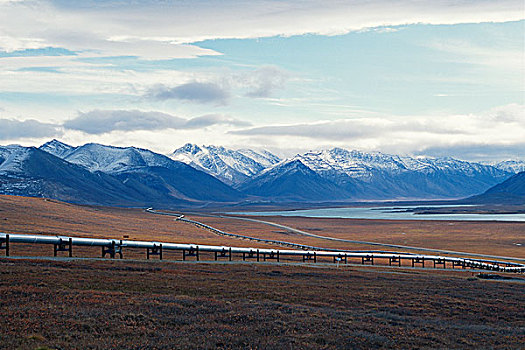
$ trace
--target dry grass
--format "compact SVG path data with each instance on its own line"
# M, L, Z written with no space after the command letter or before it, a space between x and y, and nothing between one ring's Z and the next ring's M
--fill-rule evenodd
M414 271L399 273L379 268L358 269L350 268L339 269L316 267L235 264L231 265L117 261L12 261L0 259L0 330L0 344L7 349L34 349L39 346L67 349L110 348L115 349L232 348L289 349L392 348L520 348L525 336L525 324L523 283L478 281L465 271Z
M0 195L0 232L10 233L31 234L60 235L83 237L140 240L154 240L177 243L192 243L218 245L254 246L254 243L219 236L185 223L174 221L172 217L148 214L141 209L132 209L108 207L99 207L81 206L44 199ZM11 249L12 255L49 255L52 251L52 247L43 247L32 245L12 244ZM85 248L74 248L75 256L100 256L100 249ZM126 256L135 257L143 257L145 253L141 252L128 251ZM269 246L258 244L259 248ZM170 253L166 253L168 259Z
M275 248L277 246L219 236L189 224L178 221L174 221L172 217L151 214L139 209L79 206L66 203L42 199L10 196L0 196L0 232L15 233L26 233L140 240L155 240L167 242ZM346 239L368 241L505 256L525 259L525 223L499 222L396 221L384 220L335 219L284 217L262 217L261 220L274 222L316 234ZM192 215L191 218L229 232L262 238L279 240L329 248L359 250L395 250L397 249L333 241L303 236L263 224L227 218L218 218ZM12 255L49 255L52 248L29 245L14 245L12 247ZM100 250L91 248L75 248L74 255L79 257L86 256L100 256ZM127 257L142 258L146 252L125 251ZM180 259L180 253L166 252L166 259Z
M328 236L351 240L367 241L411 246L494 255L525 258L525 222L483 222L461 221L414 221L347 219L308 218L296 217L253 217L262 220L280 224L322 236ZM195 219L223 230L257 237L288 241L316 246L331 248L347 249L396 250L393 248L386 248L370 245L356 244L326 240L304 236L263 224L232 219L194 216Z
M519 348L525 339L524 281L487 281L474 278L471 272L459 270L399 270L382 267L361 267L343 266L337 269L332 265L219 264L118 260L37 261L0 259L0 348L11 349L162 349L185 348L214 349L219 348L304 349L378 348ZM157 216L135 209L85 207L31 198L0 196L0 232L32 233L153 240L187 243L254 246L258 243L221 237L165 216ZM262 218L316 233L351 239L370 240L523 257L522 248L508 245L515 240L523 239L524 224L403 222L323 219ZM195 217L216 227L238 233L337 248L365 248L291 234L265 225L234 220ZM32 245L12 244L12 255L51 255L51 248ZM74 256L99 256L99 249L75 248ZM125 257L144 258L145 251L125 251ZM166 259L180 259L180 253L167 253Z

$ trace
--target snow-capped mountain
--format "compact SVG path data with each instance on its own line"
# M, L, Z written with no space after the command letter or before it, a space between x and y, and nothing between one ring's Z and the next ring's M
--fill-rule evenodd
M488 164L492 165L497 168L508 172L517 173L525 171L525 161L521 160L506 160L500 162L494 163L490 163Z
M76 149L76 147L74 147L59 141L55 139L52 140L48 142L47 142L38 148L40 149L56 156L63 159L66 157Z
M41 146L40 149L52 154L69 162L83 167L93 172L98 171L114 174L142 167L169 167L174 162L167 157L148 150L132 147L119 147L90 143L77 147L70 146L55 140Z
M314 152L310 152L296 156L291 159L298 159L311 169L327 177L333 174L344 174L350 177L363 180L372 179L376 173L380 173L387 174L391 176L409 172L417 172L426 174L430 174L438 172L451 173L460 173L468 176L472 176L479 173L486 173L496 176L505 175L495 167L458 160L451 158L435 158L402 156L385 154L380 152L366 153L358 151L350 151L339 148Z
M91 204L130 205L140 200L141 194L112 176L102 173L92 173L81 167L67 162L49 153L33 147L9 146L0 148L0 193L5 194L54 198L68 201Z
M17 145L10 145L8 146L0 147L0 174L4 175L20 173L23 171L22 166L27 158L29 157L31 148L28 148Z
M292 200L293 201L313 201L342 200L350 198L350 194L343 190L343 191L334 183L322 177L317 173L305 165L299 160L292 160L279 163L275 166L264 171L260 174L249 181L241 184L240 189L244 192L253 195L264 197L272 197L277 200L282 201Z
M331 197L335 198L342 194L348 195L347 199L405 199L428 198L457 198L483 192L492 186L508 178L512 174L491 166L457 160L450 158L417 158L384 154L379 152L367 153L334 148L329 150L300 154L271 168L266 170L256 177L243 184L240 189L250 189L256 187L256 184L267 184L271 182L280 182L280 177L289 175L273 169L288 169L284 164L299 162L326 180L330 181L338 187L338 193L334 193ZM313 191L313 188L303 188L297 195L298 199L303 191ZM268 190L267 195L271 197L277 195Z
M175 160L183 162L195 168L206 172L219 179L227 184L235 186L258 174L265 169L279 162L279 158L267 151L260 152L248 149L234 150L213 146L199 146L189 143L174 151L169 157Z
M350 151L339 148L334 148L329 150L324 150L316 152L309 152L295 156L292 160L299 160L304 164L314 171L326 177L330 177L336 174L339 175L344 174L350 177L365 180L371 177L374 171L383 171L394 174L399 172L405 168L400 157L387 155L380 153L365 153L357 151Z
M62 156L66 163L80 167L94 174L105 174L110 175L127 186L132 188L140 193L140 203L172 203L176 201L196 202L203 201L236 201L243 198L242 194L206 173L195 169L187 164L173 160L163 155L144 149L132 147L115 147L91 143L76 147L69 146L58 141L53 141L41 147Z
M248 150L229 150L222 147L187 145L175 151L170 157L135 147L116 147L90 143L76 148L53 139L39 148L16 146L0 147L0 193L48 197L83 203L130 205L201 205L206 202L237 202L247 199L261 199L277 201L319 201L452 198L466 197L482 193L513 175L512 173L494 166L462 161L451 158L428 158L391 155L377 152L368 153L337 148L315 152L309 152L281 161L271 153ZM509 166L516 167L518 163L501 162ZM234 184L236 189L226 183Z

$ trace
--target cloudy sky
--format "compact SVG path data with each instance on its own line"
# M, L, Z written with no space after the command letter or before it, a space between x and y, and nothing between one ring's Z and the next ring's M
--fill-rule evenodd
M192 0L103 0L0 0L0 144L39 145L53 137L74 145L93 142L125 146L134 145L166 153L188 142L233 147L266 148L284 156L313 149L334 147L391 153L454 157L471 160L525 159L525 6L523 0L366 0Z

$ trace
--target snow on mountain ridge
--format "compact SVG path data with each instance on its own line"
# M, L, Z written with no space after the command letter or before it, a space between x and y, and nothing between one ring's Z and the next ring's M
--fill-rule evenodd
M517 173L525 171L525 161L521 160L504 160L506 161L502 161L488 164L495 166L496 168L510 172Z
M52 154L58 157L63 159L64 158L73 152L77 147L74 147L64 143L55 139L54 139L38 147L42 150Z
M416 158L408 156L404 156L392 155L379 152L373 152L367 153L354 150L350 151L340 148L334 148L329 150L315 151L297 155L290 160L298 159L311 169L322 174L334 173L345 174L351 177L364 180L371 177L375 173L380 172L391 175L395 175L407 172L417 172L429 174L439 172L460 172L466 175L470 175L481 172L490 172L495 170L493 167L477 163L463 161L448 157L439 158L421 157Z
M169 167L173 161L167 157L148 150L134 147L120 147L103 145L95 143L89 143L82 146L76 147L69 146L58 141L54 140L39 147L45 151L61 158L68 162L81 166L92 172L99 171L112 174L117 173L135 168L159 166L160 167Z
M268 167L278 163L281 159L275 155L265 150L259 151L255 151L251 149L239 149L238 152L256 161L266 167Z
M339 148L327 149L329 150L313 151L297 155L267 169L251 180L242 185L240 189L247 189L255 194L262 195L257 190L257 186L269 184L267 196L276 196L281 192L269 190L282 189L275 184L282 183L286 178L289 184L291 180L286 171L299 163L319 176L324 180L331 183L336 187L330 187L327 183L323 184L326 189L331 188L336 192L331 194L327 191L328 198L334 198L338 195L345 195L349 198L356 199L388 199L415 198L436 199L465 197L482 192L494 185L506 179L511 174L494 167L448 158L411 157L385 154L380 152L367 153L359 151L350 151ZM310 187L301 189L295 186L296 192L293 196L301 197L303 192L316 191L311 176L309 181L302 183Z
M311 169L317 172L324 173L332 172L343 173L354 178L366 178L370 176L371 171L378 170L394 173L406 168L399 156L391 156L378 152L370 153L366 153L359 151L350 151L339 148L333 148L333 149L314 152L310 152L300 155L296 155L293 159L298 159Z
M21 165L24 161L29 155L31 148L27 148L19 145L0 146L0 174L15 173L21 173Z
M252 150L235 150L227 149L221 146L199 146L189 143L169 154L169 158L183 162L197 169L202 170L216 177L222 181L230 185L236 185L259 173L268 167L278 162L279 158L267 151L259 152Z

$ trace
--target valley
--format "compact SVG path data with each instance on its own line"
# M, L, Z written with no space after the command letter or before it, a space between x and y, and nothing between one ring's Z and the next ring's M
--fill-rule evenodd
M275 246L220 236L181 221L175 221L173 217L149 214L142 209L89 206L81 206L52 200L14 196L0 196L0 232L9 233L76 236L83 237L122 239L217 245L226 245L246 247L275 248ZM250 217L245 217L283 225L319 235L351 240L364 241L484 254L525 258L523 235L525 228L525 222L432 221L348 219L267 216L261 217ZM198 213L193 211L187 217L227 232L261 238L295 242L301 244L336 249L363 250L378 250L378 246L333 241L301 235L258 222L242 220L229 215L209 216L207 212ZM42 247L31 245L17 245L13 247L13 255L42 255L47 256L49 247ZM99 249L89 248L79 248L78 256L99 256ZM143 258L144 252L130 250L126 256Z
M525 334L522 313L524 279L520 275L509 274L513 278L490 280L478 277L474 270L420 268L361 265L350 258L349 264L335 264L329 259L321 259L315 264L289 258L274 261L243 263L238 256L232 261L213 261L213 254L201 254L201 261L182 261L181 253L165 251L163 260L145 260L144 250L124 249L124 259L100 259L100 250L93 247L75 247L72 259L62 257L52 258L52 250L48 245L12 244L10 259L0 258L0 312L8 317L0 318L0 326L7 331L0 333L0 342L11 348L32 349L38 347L61 348L73 342L80 347L130 348L138 344L155 348L227 348L236 347L337 349L341 343L378 348L402 348L422 346L476 348L480 342L491 347L516 347ZM190 243L276 249L273 245L220 236L169 216L154 215L141 209L76 205L47 199L0 195L0 228L1 232ZM473 253L513 256L524 259L523 248L514 244L524 238L525 223L505 223L406 221L304 218L295 217L253 217L317 234L334 237L466 251ZM304 236L259 222L226 217L211 217L206 213L192 212L186 216L226 231L269 239L283 240L335 249L375 250L379 247Z
M284 255L279 259L245 261L240 253L217 259L212 252L201 252L198 259L178 250L164 250L162 262L155 255L148 261L145 249L122 247L123 259L101 259L101 246L75 246L70 254L59 251L54 258L53 245L10 243L10 258L0 257L0 313L8 316L0 319L0 343L19 349L61 348L73 342L80 347L132 348L136 345L153 348L230 348L235 347L336 349L341 344L378 348L441 347L477 348L480 342L490 347L515 348L525 334L521 308L525 278L514 272L492 272L454 265L453 258L498 260L502 266L525 261L525 222L409 220L378 219L378 214L365 219L271 215L252 216L248 211L310 209L412 205L416 215L462 213L520 213L525 202L523 179L519 163L505 163L505 168L447 159L418 159L335 149L305 154L282 160L267 152L188 145L166 156L145 149L90 144L73 147L55 140L40 147L0 146L0 229L2 233L141 241L263 249L298 249L275 242L286 242L329 250L338 250L446 256L449 261L439 266L406 257L395 263L378 255L374 266L357 256L337 261L331 256L317 256L314 263L300 255ZM186 221L145 211L149 207L184 214ZM257 240L218 234L193 222ZM432 204L461 205L460 209L448 207L432 208Z
M525 342L525 50L525 14L523 0L484 1L237 0L112 0L78 1L56 0L0 0L0 350L128 349L133 350L211 349L287 350L396 349L523 349Z

